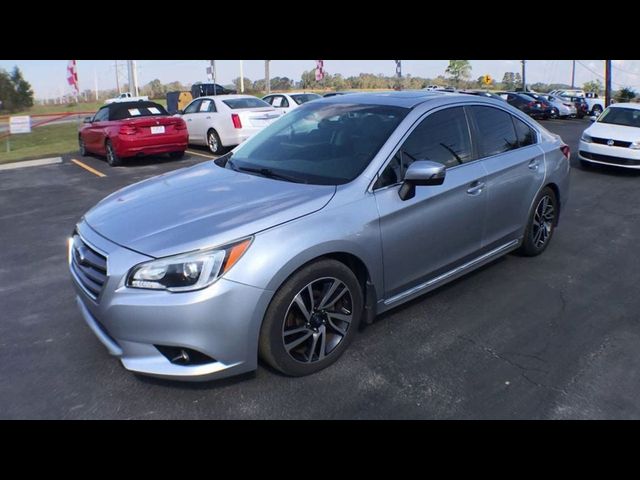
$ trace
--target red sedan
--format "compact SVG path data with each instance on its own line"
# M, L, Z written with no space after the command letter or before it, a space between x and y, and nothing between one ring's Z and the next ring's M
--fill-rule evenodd
M123 158L167 153L174 158L179 158L183 156L188 144L188 131L185 123L181 118L170 116L162 105L147 101L113 103L104 106L92 117L87 117L79 132L79 146L80 154L84 156L89 152L102 155L106 155L109 165L114 166L121 165Z

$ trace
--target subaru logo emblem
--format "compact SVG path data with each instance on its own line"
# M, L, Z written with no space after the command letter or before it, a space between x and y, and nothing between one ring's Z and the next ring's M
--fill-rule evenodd
M607 145L609 146L613 146L614 144L614 140L610 139L607 141Z

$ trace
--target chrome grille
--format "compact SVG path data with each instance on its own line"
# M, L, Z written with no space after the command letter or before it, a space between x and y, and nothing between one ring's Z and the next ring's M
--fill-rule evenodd
M72 238L71 255L70 267L77 283L81 286L86 294L96 301L107 279L107 262L106 257L84 242L79 235L74 234Z

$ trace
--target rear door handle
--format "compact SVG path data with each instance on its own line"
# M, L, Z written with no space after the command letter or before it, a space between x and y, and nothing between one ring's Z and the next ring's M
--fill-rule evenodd
M468 195L479 195L485 187L485 183L483 182L476 181L471 184L467 191Z
M538 159L534 159L530 161L528 165L528 168L535 171L538 170L539 166L540 163Z

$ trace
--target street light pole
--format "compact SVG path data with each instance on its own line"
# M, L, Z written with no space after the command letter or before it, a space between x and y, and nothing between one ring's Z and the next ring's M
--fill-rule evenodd
M571 87L572 89L575 88L575 70L576 62L574 59L572 62L572 72L571 83Z
M605 60L605 107L608 107L611 103L611 60Z
M270 77L269 64L270 60L265 60L265 84L266 94L270 94Z
M526 91L526 79L525 66L526 60L521 60L522 64L522 90L525 91Z

